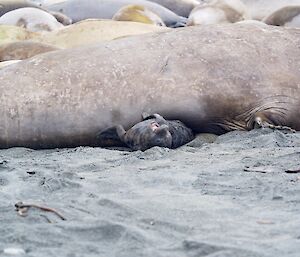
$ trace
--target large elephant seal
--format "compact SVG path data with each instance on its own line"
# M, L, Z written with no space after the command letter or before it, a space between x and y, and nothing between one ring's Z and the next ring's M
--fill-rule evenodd
M69 17L75 22L82 20L91 18L104 19L111 19L118 10L125 6L132 5L141 5L155 13L163 20L166 25L172 27L176 27L184 25L186 21L186 18L179 16L168 9L156 3L145 0L88 0L90 1L82 0L67 0L69 1L64 1L53 4L47 4L41 5L48 10L60 12L65 14Z
M180 16L187 17L188 17L190 13L199 3L199 1L197 0L150 0L151 2L155 2L169 9Z
M166 26L162 20L158 15L144 7L145 6L135 5L130 5L128 6L122 7L112 18L113 20L120 21L129 21L138 22L155 25L160 26Z
M50 32L45 35L38 36L31 39L33 41L52 45L61 48L71 48L100 42L109 41L116 39L134 35L167 31L171 29L168 28L134 22L124 22L108 20L94 20L90 19L75 23L60 30L56 31Z
M1 44L0 47L0 61L19 60L21 60L29 58L38 54L39 54L51 51L60 50L57 47L50 45L37 42L25 41L20 41L18 42L14 42L6 44Z
M300 5L296 5L298 6L288 6L281 8L265 18L263 21L264 22L269 25L279 26L292 27L300 27Z
M199 25L203 25L225 23L233 23L248 19L250 18L249 14L248 14L246 6L239 0L205 0L200 3L197 7L193 9L188 18L187 24L188 26Z
M266 17L270 15L277 10L286 6L296 5L300 5L300 0L249 0L242 0L245 4L249 10L250 14L253 19L262 20Z
M56 30L63 27L61 23L57 21L55 17L47 12L37 8L26 7L11 11L5 14L0 17L0 24L11 25L17 26L25 28L30 31L34 32L45 31L51 31Z
M38 55L0 71L0 147L22 146L36 148L71 147L82 145L96 145L96 133L110 126L121 125L127 130L140 121L142 112L161 114L166 120L179 120L196 133L204 132L221 134L231 130L249 130L263 123L289 127L300 131L300 116L299 112L300 102L300 30L270 26L264 27L230 24L229 25L195 26L165 32L125 38L95 45L51 52Z

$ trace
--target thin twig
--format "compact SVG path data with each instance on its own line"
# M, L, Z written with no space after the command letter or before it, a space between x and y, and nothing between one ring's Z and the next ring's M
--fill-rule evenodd
M19 202L15 204L16 209L18 212L20 216L25 216L28 211L28 209L32 207L35 208L48 212L51 212L57 215L60 219L65 220L67 219L62 216L62 215L55 210L51 208L43 206L41 206L34 204L24 204L21 202Z

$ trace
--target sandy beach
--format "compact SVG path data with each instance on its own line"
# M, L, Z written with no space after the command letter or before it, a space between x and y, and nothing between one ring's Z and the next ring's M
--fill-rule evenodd
M24 148L13 148L0 151L0 205L1 209L0 248L0 256L18 256L43 257L58 256L62 257L89 256L144 256L167 257L191 256L195 257L206 256L215 257L219 256L242 257L282 256L299 257L300 248L300 173L286 173L287 169L296 172L300 167L300 133L293 133L264 129L247 132L232 132L219 137L211 144L212 136L200 136L187 145L175 150L155 147L144 152L130 152L123 149L109 149L82 147L71 149L58 149L38 151ZM67 219L63 220L53 213L34 208L28 209L27 216L21 217L15 209L14 204L20 201L29 204L36 204L54 209Z

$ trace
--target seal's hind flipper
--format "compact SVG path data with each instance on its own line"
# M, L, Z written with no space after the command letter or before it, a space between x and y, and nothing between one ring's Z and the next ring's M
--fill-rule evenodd
M254 128L267 128L281 130L285 130L289 131L293 133L297 133L295 132L297 131L287 126L277 125L275 125L265 120L259 116L256 116L254 120Z
M118 135L120 135L119 131L121 126L114 126L103 130L97 133L96 138L96 142L98 146L106 147L111 146L126 146L123 141L121 137Z

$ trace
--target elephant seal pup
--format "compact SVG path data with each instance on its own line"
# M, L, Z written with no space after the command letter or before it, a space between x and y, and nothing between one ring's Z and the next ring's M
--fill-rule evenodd
M199 25L203 25L223 23L233 23L244 20L249 19L249 15L244 4L239 0L205 0L200 3L197 7L193 9L188 18L187 24L188 26Z
M292 27L300 27L300 5L296 5L298 6L287 6L280 9L271 14L262 21L266 23L266 24L271 25L277 26Z
M164 119L161 115L157 114L143 116L144 120L138 123L131 128L127 131L120 125L106 129L98 134L97 138L99 145L105 146L106 142L111 142L114 140L117 142L118 140L124 143L133 150L145 150L155 146L170 148L177 148L193 140L194 138L193 132L188 128L181 122L176 120L169 121ZM120 144L115 142L115 146L119 146ZM109 145L112 146L112 143Z
M292 128L300 132L300 47L300 29L269 26L262 28L258 26L233 24L194 26L165 32L125 38L103 43L41 54L6 68L0 71L0 148L20 146L38 149L44 148L71 147L87 145L97 146L96 133L119 123L126 130L141 121L142 112L161 114L166 120L180 120L195 133L209 133L220 134L234 130L250 130L256 127L272 125Z
M32 32L31 32L23 28L15 26L7 25L0 25L0 45L3 44L4 44L17 41L30 39L40 34Z
M197 0L150 0L151 2L155 2L169 9L175 13L180 16L187 17L188 17L190 13L199 3L199 1Z
M25 41L20 41L18 42L14 42L6 44L1 44L0 47L0 61L19 60L23 60L39 54L51 51L59 50L60 49L51 45L50 45L37 42Z
M130 5L128 6L122 7L113 17L112 19L118 21L127 21L138 22L155 25L160 26L166 26L160 17L156 14L149 10L143 6L137 5Z
M133 150L141 150L143 151L152 147L157 146L171 148L172 144L172 137L169 128L166 124L161 125L154 119L148 119L134 125L133 127L126 131L123 126L119 125L109 128L101 132L97 136L98 142L107 142L107 140L112 140L112 138L117 137L117 139L125 144L125 145ZM119 146L117 145L110 145L113 146Z
M107 41L109 41L124 37L142 34L151 33L158 33L171 30L170 28L162 27L146 24L134 22L124 22L108 20L101 20L89 19L91 20L86 20L67 26L62 29L32 38L31 40L34 41L52 45L61 48L72 48L85 45Z
M58 22L54 16L45 11L36 8L26 7L27 8L22 8L11 11L7 13L0 17L0 24L11 25L17 26L25 28L30 31L34 32L45 31L52 31L64 27L61 23Z
M79 0L70 0L66 1L60 2L53 4L48 4L42 5L46 10L61 12L65 14L72 19L74 23L86 19L94 18L101 19L111 19L118 10L125 6L132 5L139 5L143 6L153 12L157 14L164 22L168 27L175 27L184 26L186 22L186 18L179 16L170 10L156 3L145 0L91 0L87 1Z

